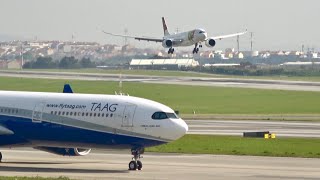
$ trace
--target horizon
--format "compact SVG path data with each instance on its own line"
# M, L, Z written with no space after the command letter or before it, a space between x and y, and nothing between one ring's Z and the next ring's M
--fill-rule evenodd
M171 33L178 28L180 32L202 27L207 31L209 36L214 36L238 32L248 29L248 33L240 38L240 49L244 51L250 49L250 32L254 33L254 50L300 50L303 44L307 48L315 48L316 52L320 50L320 36L318 36L320 25L314 20L320 16L318 9L320 2L315 0L297 1L284 0L280 1L272 0L261 2L250 0L237 1L233 0L212 2L208 0L204 0L199 7L181 0L171 1L157 1L151 3L147 0L128 1L122 0L112 2L95 0L67 1L59 0L52 2L45 2L38 0L21 1L17 0L5 0L0 8L0 16L8 18L3 18L0 36L4 35L27 39L50 40L97 42L101 44L112 44L123 45L124 38L107 36L99 31L103 29L113 33L123 34L127 27L129 35L133 35L157 37L162 37L163 33L161 22L161 16L166 17L168 28ZM236 38L222 40L217 42L217 46L213 48L204 48L213 50L236 47ZM142 48L162 48L161 43L141 42L129 39L130 44ZM170 7L166 4L170 2ZM191 49L187 47L182 49Z

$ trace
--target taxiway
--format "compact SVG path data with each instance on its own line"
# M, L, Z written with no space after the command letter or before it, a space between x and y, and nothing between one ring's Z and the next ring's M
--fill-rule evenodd
M145 153L143 161L143 171L127 171L127 164L131 157L128 152L95 152L83 157L62 157L39 151L23 150L2 150L4 156L3 163L0 164L0 172L1 176L30 176L53 177L66 176L73 179L142 179L238 179L247 179L306 179L315 180L320 178L320 159L292 158L242 156L208 155L161 154Z

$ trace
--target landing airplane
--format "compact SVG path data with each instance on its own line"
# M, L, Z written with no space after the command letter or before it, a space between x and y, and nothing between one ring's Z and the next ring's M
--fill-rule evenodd
M80 156L89 155L91 148L124 149L131 149L131 153L133 157L129 164L129 170L142 170L142 165L140 159L140 155L144 153L144 148L167 143L180 138L188 131L188 126L182 119L178 117L172 109L164 105L154 101L136 97L117 95L74 94L70 86L65 84L63 93L28 92L10 91L0 91L0 147L32 147L36 149L60 155L75 156ZM0 161L3 155L0 153Z
M162 21L164 33L164 37L162 38L155 38L132 36L116 34L110 33L105 31L101 31L104 33L113 36L115 36L131 38L141 41L149 41L162 43L163 48L169 48L168 53L169 54L173 54L174 52L174 47L190 46L194 45L193 54L198 53L200 48L202 47L202 42L204 42L207 47L214 47L216 44L216 40L221 40L223 39L243 35L248 32L246 31L242 32L233 34L219 36L213 37L208 37L207 33L204 29L198 28L195 29L187 32L184 32L172 34L169 33L164 17L162 17Z

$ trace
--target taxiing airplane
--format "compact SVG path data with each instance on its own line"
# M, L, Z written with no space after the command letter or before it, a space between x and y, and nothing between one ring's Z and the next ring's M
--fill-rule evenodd
M142 170L142 165L140 159L140 155L144 153L144 148L158 145L170 142L180 138L188 131L188 126L182 119L178 117L172 109L160 103L145 99L136 97L117 95L74 94L70 86L65 84L63 93L28 92L10 91L0 91L0 147L32 147L36 149L60 155L75 156L83 156L89 154L91 148L122 149L130 149L133 157L129 164L129 170ZM3 155L0 153L0 161Z
M219 40L227 38L239 36L244 34L248 31L232 34L213 37L208 37L207 33L204 29L198 28L195 29L187 32L184 32L172 34L169 33L164 17L162 17L163 28L164 32L164 37L162 38L156 38L144 37L132 36L116 34L104 31L101 31L104 33L109 35L122 37L133 38L140 41L149 41L162 43L163 48L169 48L168 53L169 54L173 54L174 52L174 47L190 46L194 45L193 54L198 53L200 48L202 47L202 43L206 43L204 44L208 47L214 47L216 44L216 40Z

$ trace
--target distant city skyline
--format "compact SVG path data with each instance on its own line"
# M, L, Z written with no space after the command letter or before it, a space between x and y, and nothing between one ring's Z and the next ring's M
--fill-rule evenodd
M103 29L115 33L123 33L127 27L129 35L141 35L155 37L162 37L163 33L161 23L161 16L166 17L168 27L171 32L175 32L177 28L181 31L189 30L199 27L206 29L209 36L214 36L242 31L246 28L250 32L254 32L254 50L300 50L303 44L306 48L315 48L318 52L320 48L320 24L317 20L320 16L320 1L314 0L279 0L259 0L231 0L217 1L207 0L191 2L179 0L172 1L166 0L159 1L139 0L132 1L122 0L113 1L105 0L58 0L54 1L32 0L23 1L15 0L2 0L0 8L0 14L2 18L0 36L5 35L31 39L35 37L40 40L72 40L72 35L76 41L85 41L123 45L125 39L107 36L99 31ZM224 49L230 47L236 47L236 38L216 42L217 46L212 49ZM250 33L240 38L240 50L250 50ZM129 42L138 47L162 48L161 44L142 42L131 40Z

